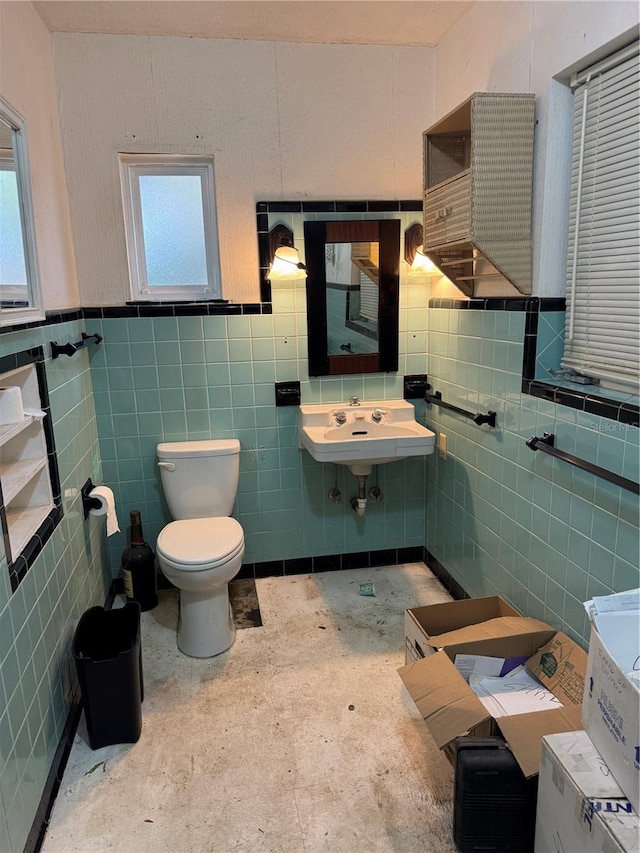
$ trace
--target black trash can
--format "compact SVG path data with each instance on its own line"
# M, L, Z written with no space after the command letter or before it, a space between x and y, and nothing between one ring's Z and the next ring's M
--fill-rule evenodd
M127 602L123 608L107 610L99 606L90 608L82 615L74 635L73 650L83 703L90 747L95 750L108 745L135 742L139 739L142 725L141 704L143 697L143 682L140 634L140 605L136 602Z

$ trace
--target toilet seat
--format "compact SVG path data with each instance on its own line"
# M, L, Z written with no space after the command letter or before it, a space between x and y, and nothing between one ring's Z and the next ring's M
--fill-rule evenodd
M179 520L170 523L160 532L156 545L157 553L167 565L182 571L193 572L208 570L229 562L244 549L244 538L242 526L234 519L229 517L208 517L204 518Z

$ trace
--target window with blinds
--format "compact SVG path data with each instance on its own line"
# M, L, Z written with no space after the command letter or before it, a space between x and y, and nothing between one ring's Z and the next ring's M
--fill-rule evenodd
M566 297L567 313L563 366L600 379L603 385L637 393L640 359L639 181L640 177L639 92L639 46L637 42L571 78L574 95L574 115Z

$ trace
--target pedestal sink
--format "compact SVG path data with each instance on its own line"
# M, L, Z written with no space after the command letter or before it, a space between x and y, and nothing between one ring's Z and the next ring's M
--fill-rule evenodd
M357 476L371 474L372 466L403 459L407 457L433 454L435 443L435 433L415 421L415 407L404 400L387 400L367 403L300 405L299 437L300 445L317 461L346 465Z

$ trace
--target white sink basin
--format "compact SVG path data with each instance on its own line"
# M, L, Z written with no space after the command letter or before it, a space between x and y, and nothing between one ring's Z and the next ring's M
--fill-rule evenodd
M357 406L338 404L303 405L299 407L300 414L299 431L300 446L307 450L313 458L319 461L347 465L354 474L368 475L373 465L395 461L412 456L428 455L434 452L435 434L415 421L415 407L407 401L397 401L363 402ZM340 422L344 415L345 423Z

